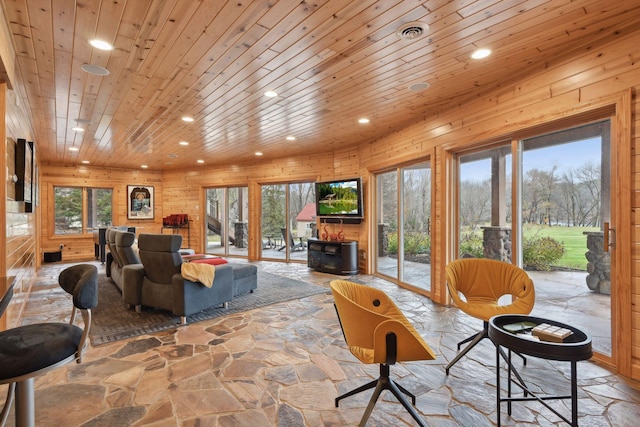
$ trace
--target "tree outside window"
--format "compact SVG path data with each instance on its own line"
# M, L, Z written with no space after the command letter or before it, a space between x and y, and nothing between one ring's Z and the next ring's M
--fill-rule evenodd
M55 209L55 234L83 234L83 229L90 228L105 227L111 225L112 221L112 189L96 188L66 187L54 187ZM83 212L87 212L87 218L83 218ZM86 204L86 210L82 209Z
M109 226L112 224L112 189L102 188L89 188L87 191L87 201L88 213L87 228L101 228Z

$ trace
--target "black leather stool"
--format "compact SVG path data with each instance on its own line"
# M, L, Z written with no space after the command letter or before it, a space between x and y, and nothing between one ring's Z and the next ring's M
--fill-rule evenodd
M15 427L35 426L34 378L75 360L79 361L90 330L91 320L91 310L98 302L97 267L87 264L78 264L70 267L62 271L59 277L59 283L62 288L73 296L73 309L70 324L62 323L42 323L22 326L0 332L0 384L10 384L2 414L3 420L7 417L13 397L12 393L15 387ZM76 309L81 310L85 330L73 324Z

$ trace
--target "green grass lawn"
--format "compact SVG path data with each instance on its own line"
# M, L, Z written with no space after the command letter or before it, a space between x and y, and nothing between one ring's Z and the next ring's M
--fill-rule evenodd
M575 227L553 226L547 226L525 225L524 230L525 236L529 236L550 237L564 244L565 250L565 254L556 265L562 267L566 267L574 269L586 270L587 261L585 255L587 251L586 240L587 236L582 233L589 232L599 231L599 228L593 227Z

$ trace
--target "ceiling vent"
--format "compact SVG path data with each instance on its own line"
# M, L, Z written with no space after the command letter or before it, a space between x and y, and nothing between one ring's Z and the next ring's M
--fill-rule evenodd
M401 39L406 40L412 41L422 37L426 32L429 28L428 24L417 21L406 23L397 29L396 33Z

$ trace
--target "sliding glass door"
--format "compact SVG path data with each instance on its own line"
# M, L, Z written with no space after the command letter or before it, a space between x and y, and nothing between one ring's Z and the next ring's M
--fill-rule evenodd
M263 259L270 259L306 262L307 258L307 239L312 236L315 226L315 194L314 183L291 183L288 184L262 185L261 190L262 209L261 214L261 253Z
M377 253L376 272L394 280L398 283L427 293L431 291L430 266L431 243L430 238L431 198L431 172L429 162L424 162L378 174L376 178L376 212L377 230L376 249Z
M513 263L523 267L533 279L536 286L536 303L533 314L574 325L588 331L592 337L594 350L604 355L612 355L611 293L615 286L611 270L615 260L614 227L611 223L610 197L612 185L609 172L614 169L609 140L609 121L602 121L497 145L488 149L458 155L458 201L457 205L458 223L457 257L483 257Z
M522 264L536 282L536 305L534 313L570 324L589 332L594 350L609 357L612 353L611 308L611 291L612 287L611 262L616 250L604 238L611 228L610 177L611 163L610 158L609 121L564 130L520 141L522 192L520 232L522 251Z
M227 188L214 188L206 189L206 219L205 223L206 231L206 249L207 253L223 256L231 256L248 257L248 187L229 187Z

